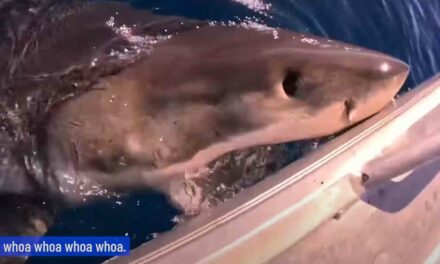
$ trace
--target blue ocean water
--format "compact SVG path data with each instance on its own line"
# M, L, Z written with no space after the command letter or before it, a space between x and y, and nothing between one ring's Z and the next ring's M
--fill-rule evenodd
M258 20L261 24L289 29L294 31L305 32L338 40L380 51L397 57L410 64L411 72L403 91L410 89L439 71L440 53L440 1L434 0L370 0L366 1L344 0L263 0L258 1L208 0L133 0L128 2L137 8L148 9L158 14L175 15L193 18L221 21L240 21L244 19ZM118 201L109 201L97 203L84 208L72 209L61 215L56 224L47 235L107 235L111 236L130 235L132 248L153 238L155 234L171 229L175 224L174 218L179 212L167 204L165 197L158 194L149 193L147 194L136 194ZM99 263L106 258L32 258L28 263ZM270 8L261 10L249 4L254 2L269 4Z

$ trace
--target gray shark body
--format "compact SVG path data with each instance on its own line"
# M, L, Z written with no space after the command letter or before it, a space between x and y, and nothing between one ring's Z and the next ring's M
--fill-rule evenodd
M327 136L349 127L381 110L396 94L407 77L409 67L400 61L384 54L330 40L284 30L267 28L250 24L226 25L154 15L146 11L136 10L123 3L97 2L62 6L63 14L57 13L58 5L32 10L26 16L36 25L20 31L12 22L5 27L11 37L3 41L2 52L11 59L2 66L2 100L3 140L7 143L4 156L9 161L0 171L3 181L0 191L5 194L62 198L58 200L76 203L113 192L124 192L146 188L154 188L169 194L177 204L183 204L174 183L189 177L206 177L203 168L212 168L217 160L228 161L225 156L259 146Z

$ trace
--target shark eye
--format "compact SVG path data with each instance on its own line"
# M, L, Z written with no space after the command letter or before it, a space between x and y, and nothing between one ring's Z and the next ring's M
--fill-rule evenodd
M289 71L283 81L282 86L283 84L283 89L287 96L290 97L295 97L297 94L299 86L301 80L301 76L300 72L296 71Z

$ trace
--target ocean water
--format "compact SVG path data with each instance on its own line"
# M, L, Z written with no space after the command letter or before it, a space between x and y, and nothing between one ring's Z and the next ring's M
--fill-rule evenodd
M261 24L309 33L347 42L386 53L401 59L409 64L411 69L410 75L402 91L403 92L416 86L439 71L440 53L440 2L435 0L277 0L171 0L133 0L128 2L137 8L150 10L158 14L175 15L199 19L206 19L218 21L256 21ZM127 198L97 203L87 207L68 210L62 214L47 235L126 235L131 237L131 246L135 247L154 238L157 234L171 229L178 221L179 212L168 204L162 194L144 193L131 195ZM99 263L106 258L32 258L29 263Z

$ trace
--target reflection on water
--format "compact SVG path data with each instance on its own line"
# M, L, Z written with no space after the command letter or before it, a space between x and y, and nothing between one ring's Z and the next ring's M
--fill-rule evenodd
M296 31L306 32L327 37L384 52L399 58L408 63L411 68L410 76L404 90L411 88L439 71L440 51L440 2L436 0L371 0L367 1L337 0L209 0L202 1L193 0L135 0L129 1L133 6L152 10L156 13L227 22L255 21L268 26L286 28ZM169 230L175 224L177 211L169 206L162 196L153 194L136 195L116 201L96 204L89 207L66 211L47 235L129 235L132 239L132 248L154 237L155 233ZM78 259L64 259L62 263L96 263L103 259L80 258ZM286 146L290 153L289 161L298 157L297 153L301 149L296 145L291 144ZM29 263L59 263L60 259L33 258Z

